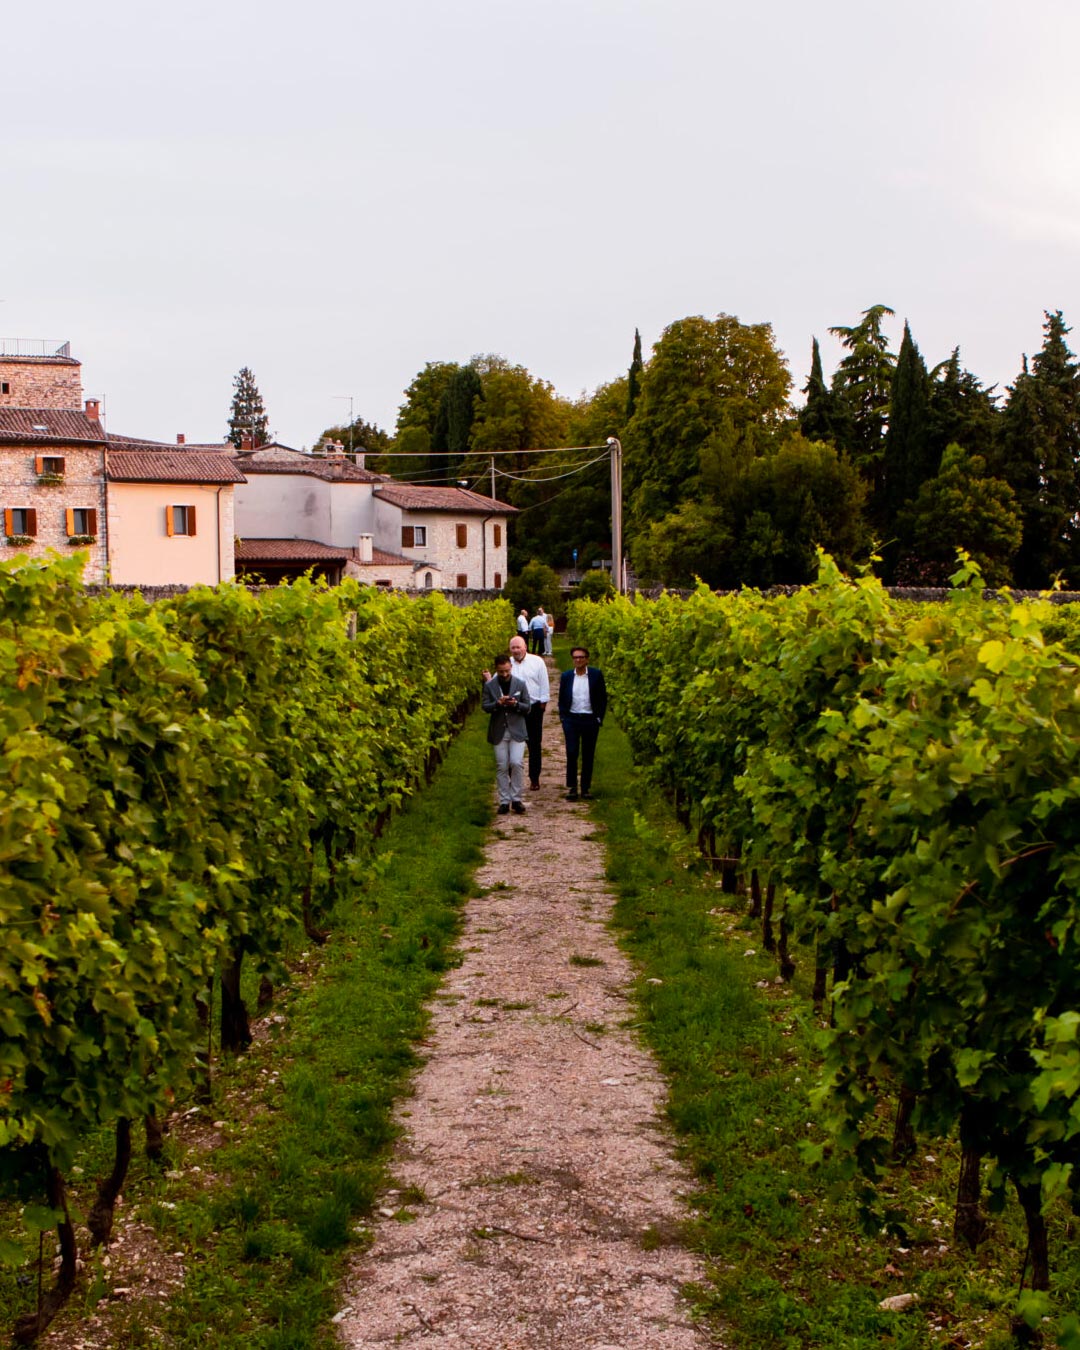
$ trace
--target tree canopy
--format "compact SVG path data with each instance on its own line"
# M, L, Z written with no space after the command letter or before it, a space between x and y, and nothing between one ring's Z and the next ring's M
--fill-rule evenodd
M263 444L270 440L266 410L253 373L249 368L243 367L234 378L234 391L226 437L237 449L241 448L245 437L250 437L253 448Z

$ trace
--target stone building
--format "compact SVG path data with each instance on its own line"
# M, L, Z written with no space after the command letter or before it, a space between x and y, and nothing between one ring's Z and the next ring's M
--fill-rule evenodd
M234 575L233 490L244 476L218 446L172 446L105 432L98 399L83 399L80 362L70 356L69 344L18 340L0 342L0 508L3 512L0 559L78 549L89 555L83 578L88 582L141 585L215 583Z

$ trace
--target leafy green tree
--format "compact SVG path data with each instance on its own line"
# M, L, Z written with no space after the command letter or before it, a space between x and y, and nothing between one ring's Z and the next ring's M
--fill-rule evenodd
M449 455L447 466L447 477L451 480L456 477L459 469L470 448L471 435L479 402L483 397L481 378L475 366L471 363L460 368L453 373L442 396L440 411L440 424L445 420L445 448Z
M535 559L526 564L518 574L509 576L503 594L510 602L516 614L523 608L532 616L539 606L543 606L546 612L555 613L560 605L561 593L559 578L553 568ZM512 634L507 634L507 641Z
M633 534L630 541L630 557L640 586L692 586L699 578L713 585L729 574L729 555L732 545L728 522L722 510L713 503L688 499L661 520L651 522Z
M453 362L427 362L405 391L405 401L399 408L393 448L402 452L403 458L395 459L392 454L382 458L372 467L396 477L426 479L445 474L446 456L432 452L445 448L445 425L437 427L445 393L451 379L461 366Z
M864 311L860 322L852 327L832 326L828 331L839 338L847 353L841 360L833 377L832 392L847 429L847 439L837 447L846 451L872 488L871 513L875 514L882 490L885 428L889 411L892 379L896 358L889 350L888 341L882 330L883 318L895 314L892 309L882 304L877 304Z
M332 441L340 442L348 453L364 453L372 458L366 462L368 467L387 453L391 445L391 436L375 424L367 422L361 417L356 417L352 422L326 428L318 439L319 442Z
M262 398L251 370L244 366L234 379L234 390L226 439L239 449L242 445L244 437L250 437L254 447L264 444L269 440L268 419Z
M880 523L888 534L892 533L898 516L905 506L914 499L923 483L937 472L938 462L934 460L930 422L930 380L925 364L905 321L903 337L891 386L888 422L884 445L883 484Z
M591 569L581 579L575 590L575 598L599 601L608 600L616 594L614 583L609 572L604 569Z
M1065 341L1068 331L1060 311L1045 314L1044 345L1028 367L1027 360L1011 391L1004 415L1002 449L997 471L1013 488L1022 517L1023 538L1015 560L1014 580L1021 587L1045 587L1056 573L1065 572L1073 583L1080 581L1080 533L1077 522L1077 505L1080 498L1080 369Z
M627 378L626 415L627 422L632 417L635 410L640 390L641 377L643 369L642 351L640 335L639 331L635 328L635 336L632 359Z
M640 396L625 439L624 479L639 529L701 492L702 452L723 424L761 444L766 445L787 417L791 377L768 324L744 325L731 315L721 314L714 320L695 315L669 324L654 348L653 357L643 373Z

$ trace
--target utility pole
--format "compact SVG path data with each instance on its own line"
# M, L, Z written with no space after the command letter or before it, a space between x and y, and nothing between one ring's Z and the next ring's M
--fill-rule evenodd
M353 408L354 400L352 395L347 396L332 396L338 400L347 400L349 403L349 428L348 451L350 458L353 458L354 415Z
M496 500L495 493L495 460L493 454L490 459L490 473L491 491L490 493L492 500Z
M622 562L623 543L622 538L622 448L620 440L616 437L607 437L607 444L609 448L611 476L612 555L612 580L617 593L624 593L624 582Z

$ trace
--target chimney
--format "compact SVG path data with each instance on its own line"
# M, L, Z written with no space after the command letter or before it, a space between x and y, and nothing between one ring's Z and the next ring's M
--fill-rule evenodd
M253 450L253 436L249 433L242 433L240 449L243 451L249 452Z
M358 536L358 543L357 550L359 563L370 563L373 561L373 535L365 533Z
M93 398L87 398L85 404L86 417L96 421L100 420L100 400Z
M178 433L176 437L176 441L177 445L185 445L185 433Z

